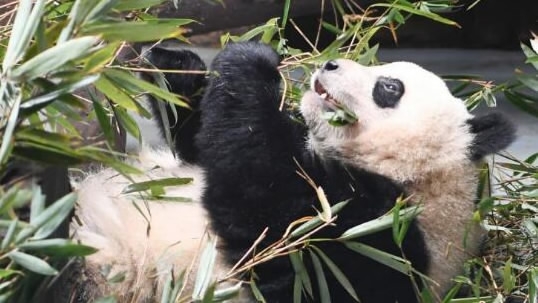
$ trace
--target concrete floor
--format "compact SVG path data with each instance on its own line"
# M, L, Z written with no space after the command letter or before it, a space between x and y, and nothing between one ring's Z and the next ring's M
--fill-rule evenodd
M378 57L382 62L401 61L412 61L440 75L477 75L486 80L492 80L499 84L514 77L514 70L518 68L530 73L537 73L529 65L525 65L525 56L519 51L473 50L443 49L391 49L389 50L379 50ZM498 96L497 109L506 113L518 126L518 139L507 151L521 159L525 158L538 151L538 119L514 107L501 96ZM158 140L159 136L156 131L155 125L150 121L142 118L137 117L145 144L156 145L164 143ZM207 62L210 62L218 51L214 49L198 48L194 50ZM132 151L138 148L137 142L131 138L127 139L127 149ZM480 108L479 111L492 110L487 108Z

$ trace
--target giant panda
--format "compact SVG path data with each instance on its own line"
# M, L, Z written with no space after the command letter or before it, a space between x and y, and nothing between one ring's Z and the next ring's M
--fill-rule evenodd
M403 195L424 206L424 210L410 225L401 249L394 242L391 229L362 237L358 241L389 253L407 258L416 270L431 276L434 281L432 289L439 297L448 290L451 278L460 272L465 258L478 252L477 244L480 233L471 221L477 185L475 162L508 146L514 137L513 125L498 113L475 117L467 112L461 100L453 97L441 79L416 65L403 62L367 67L342 59L326 62L312 77L311 90L304 93L300 108L305 124L297 123L288 112L279 110L280 92L279 56L267 45L254 42L244 42L229 45L218 54L211 66L207 82L196 77L167 78L172 91L188 94L205 87L203 98L194 101L196 114L180 128L171 125L174 137L178 136L178 129L186 130L175 143L175 151L143 151L138 161L131 162L146 171L144 180L171 176L194 177L193 184L177 187L171 195L191 196L192 204L157 203L121 193L130 181L108 170L93 174L77 184L79 195L77 218L71 226L76 238L86 244L95 246L101 250L84 262L86 280L76 287L81 301L112 293L120 296L120 302L139 302L158 301L167 274L187 267L193 271L192 258L199 250L199 241L208 231L218 238L220 258L214 275L221 276L247 252L257 240L259 250L280 239L291 223L300 218L317 215L318 193L296 172L302 170L322 190L331 204L349 200L334 224L318 232L316 238L335 238L350 228L386 214L393 208L397 199ZM343 271L362 302L418 302L418 296L410 277L351 250L335 241L315 244ZM286 255L258 265L249 279L255 279L257 287L267 302L293 302L295 270ZM203 66L198 57L188 51L155 51L150 57L161 69ZM325 269L331 302L356 302L329 271ZM358 117L357 121L341 126L331 125L326 118L327 114L344 107ZM107 284L102 273L108 265L116 272L124 271L126 277L121 283ZM241 297L231 302L257 302L246 288ZM315 290L312 296L302 293L304 302L323 302ZM308 273L314 277L313 266L305 254L304 260ZM185 115L185 109L177 108L175 115ZM188 277L186 287L193 286ZM151 102L156 113L156 102Z

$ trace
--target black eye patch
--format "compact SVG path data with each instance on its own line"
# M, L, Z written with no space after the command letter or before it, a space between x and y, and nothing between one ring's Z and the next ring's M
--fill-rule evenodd
M387 77L378 77L377 81L373 90L373 97L374 101L379 107L384 108L394 108L398 103L405 90L402 82L398 79Z

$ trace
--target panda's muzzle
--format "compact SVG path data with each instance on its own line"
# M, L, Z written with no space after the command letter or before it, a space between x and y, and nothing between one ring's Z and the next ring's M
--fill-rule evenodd
M315 92L325 101L323 104L324 105L324 109L330 111L335 111L343 106L342 105L342 104L332 97L318 80L315 80L314 87Z
M345 105L338 101L326 91L326 89L317 78L314 82L314 90L319 96L323 101L322 105L323 115L323 119L327 120L331 125L336 126L343 126L355 123L358 119L355 113L348 109Z

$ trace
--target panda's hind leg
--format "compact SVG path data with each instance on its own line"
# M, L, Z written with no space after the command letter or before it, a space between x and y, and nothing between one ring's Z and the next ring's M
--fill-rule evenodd
M167 49L155 47L146 54L145 58L154 66L163 72L169 90L173 93L180 95L182 100L189 104L190 108L186 107L159 101L152 97L149 98L151 110L163 136L169 130L177 155L185 162L192 163L196 163L198 152L194 144L194 136L198 131L200 127L200 122L199 103L203 95L203 92L207 84L205 72L207 68L205 64L198 55L188 50L180 49ZM143 77L155 83L155 78L150 74L145 74ZM162 114L166 114L165 118Z

